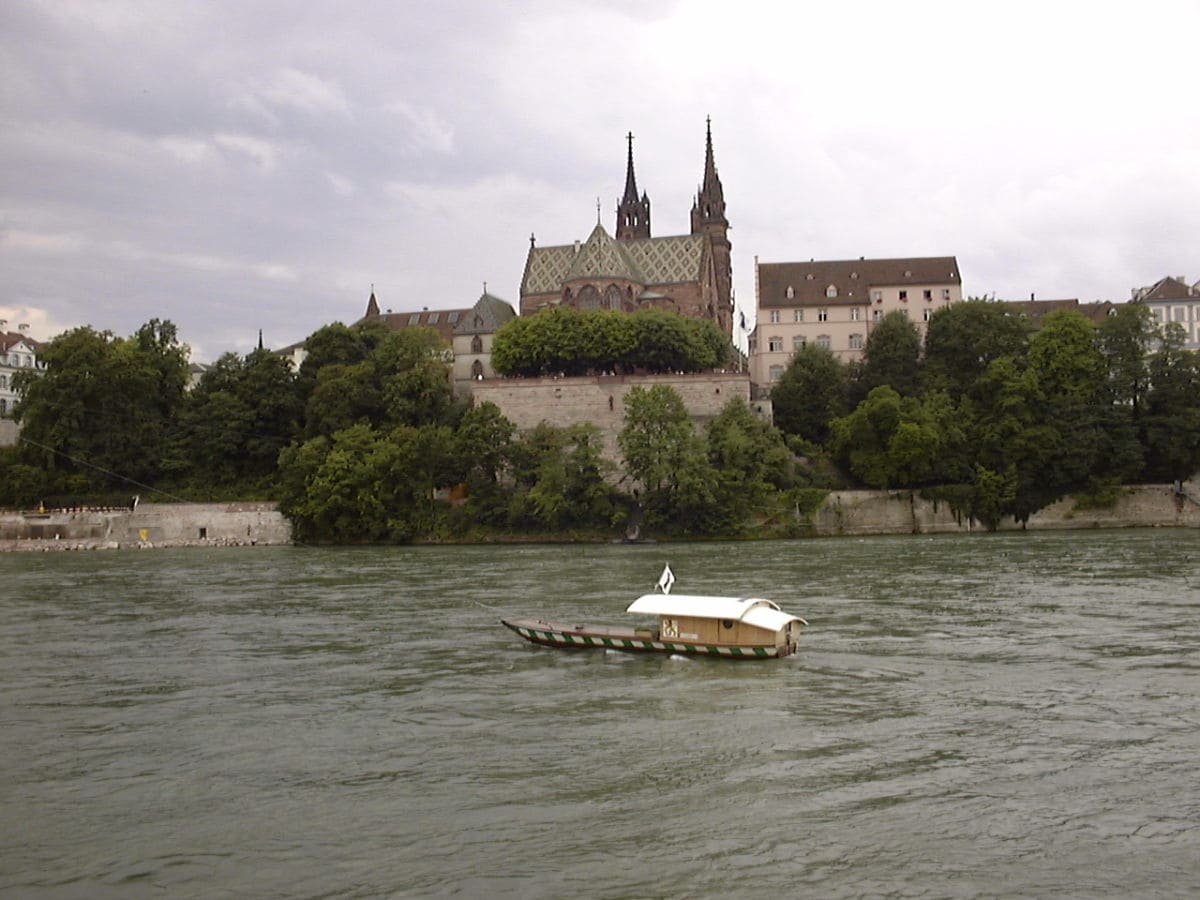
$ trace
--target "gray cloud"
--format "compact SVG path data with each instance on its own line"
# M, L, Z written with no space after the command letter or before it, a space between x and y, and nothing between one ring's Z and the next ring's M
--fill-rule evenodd
M0 41L5 129L0 135L0 257L7 277L0 317L27 316L50 327L87 323L126 334L153 316L172 318L202 359L252 346L259 327L276 347L299 339L326 321L357 318L373 281L385 306L397 309L469 305L483 286L515 302L530 232L543 244L587 236L599 197L607 227L624 177L624 133L634 131L639 184L652 196L656 234L682 233L702 167L704 116L710 115L733 228L735 280L741 305L753 306L753 260L957 254L968 293L1123 299L1130 288L1169 273L1200 277L1193 243L1200 221L1200 131L1187 117L1192 75L1185 46L1168 53L1175 35L1194 33L1200 18L1194 3L1151 2L1122 17L1093 7L1085 21L1063 9L1019 2L983 12L952 3L878 4L787 12L773 4L536 2L514 5L478 2L368 4L69 2L49 4L5 3ZM1139 49L1150 47L1155 58L1138 65Z

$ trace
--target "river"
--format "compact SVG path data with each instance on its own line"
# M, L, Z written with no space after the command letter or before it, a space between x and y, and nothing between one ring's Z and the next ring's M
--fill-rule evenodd
M688 545L201 549L95 553L5 554L0 562L0 894L15 897L956 897L1193 897L1200 894L1200 532L1191 529L898 537ZM766 595L810 621L795 657L743 663L531 647L498 624L499 613L621 623L625 604L652 587L667 560L679 578L675 591Z

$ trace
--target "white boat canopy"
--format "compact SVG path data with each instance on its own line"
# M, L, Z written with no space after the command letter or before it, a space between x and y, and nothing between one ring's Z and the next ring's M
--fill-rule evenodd
M784 612L772 601L759 598L742 598L676 594L653 593L641 596L626 609L628 613L668 616L688 616L711 619L727 619L778 632L793 620L808 625L804 619Z

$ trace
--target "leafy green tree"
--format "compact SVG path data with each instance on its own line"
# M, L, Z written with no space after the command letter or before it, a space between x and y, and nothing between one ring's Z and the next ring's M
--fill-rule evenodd
M592 425L577 425L563 430L553 452L544 454L539 462L535 481L528 494L529 504L539 525L554 529L577 527L609 527L618 511L617 493L605 479L613 466L600 455L600 431Z
M915 326L903 311L895 311L883 317L870 332L864 350L862 367L856 387L856 396L865 396L876 387L888 385L901 395L910 396L916 392L921 348L920 336Z
M49 341L40 354L46 371L23 370L14 377L14 386L23 397L14 415L22 422L26 461L48 470L84 475L84 486L93 489L125 488L130 480L147 485L157 480L171 422L182 404L187 374L187 347L179 343L173 324L152 319L131 338L122 338L87 327L76 328Z
M410 328L395 332L374 325L357 327L329 326L309 338L328 362L317 367L310 355L302 365L299 381L302 395L309 381L306 397L304 434L308 437L332 433L362 422L384 428L399 425L449 424L455 410L450 379L450 361L445 347L435 330L423 328Z
M304 347L306 355L299 369L298 384L302 400L306 403L317 382L317 374L325 367L335 365L351 366L363 362L387 332L386 326L378 323L367 323L357 326L349 326L336 321L317 330L305 340Z
M770 390L775 425L786 434L792 434L817 444L826 444L830 435L829 421L843 413L847 383L846 367L828 349L809 344L797 352L779 380Z
M1074 491L1123 481L1137 474L1142 462L1135 432L1127 415L1113 406L1107 387L1108 370L1096 339L1096 332L1092 323L1074 311L1062 311L1049 314L1029 342L1029 367L1036 379L1045 431L1055 436L1045 449L1044 467L1038 475L1044 487L1058 496Z
M903 397L887 384L876 388L848 416L832 421L831 446L836 457L858 478L868 485L882 488L909 487L945 481L956 481L964 462L962 452L966 440L958 409L946 394L938 392L923 398Z
M715 498L730 528L740 527L752 515L764 507L769 497L777 491L789 489L794 481L792 472L793 458L778 430L758 418L742 398L733 398L707 425L708 458L716 475Z
M1147 372L1150 388L1145 397L1143 422L1145 454L1145 476L1152 481L1166 481L1185 480L1200 471L1200 354L1184 349L1185 334L1179 324L1171 323L1163 332L1159 348L1150 358Z
M1129 407L1135 422L1139 416L1144 395L1149 386L1148 362L1158 337L1153 315L1149 307L1139 303L1128 303L1115 306L1098 328L1099 349L1106 361L1108 381L1113 401Z
M304 432L306 437L329 435L349 428L356 424L382 424L385 418L383 392L374 366L367 360L352 364L330 364L317 371L314 386L306 401L304 417Z
M286 360L270 351L256 350L244 357L229 352L216 361L185 400L174 427L164 467L175 479L193 489L213 493L239 492L246 496L270 492L281 450L297 437L300 425L301 409L295 374Z
M529 317L513 318L497 332L492 350L492 365L502 374L532 377L559 373L574 376L605 370L625 371L642 370L650 372L701 371L726 364L730 341L713 323L659 310L647 310L631 314L599 310L583 311L560 307Z
M450 369L453 359L436 331L426 328L410 328L388 334L380 340L370 357L382 386L382 397L386 422L414 426L430 423L446 423L450 419L453 403Z
M322 436L286 448L281 455L281 509L291 518L300 540L341 542L405 542L437 534L442 526L443 512L435 501L435 490L448 485L448 473L453 470L454 445L450 428L432 425L415 428L401 425L383 434L361 423L327 437Z
M1008 304L972 297L961 303L950 304L934 312L930 318L925 336L923 382L928 390L944 389L954 397L974 394L975 384L993 361L1001 357L1021 358L1025 352L1031 328L1027 318L1009 311Z
M641 496L647 524L659 524L687 533L712 533L723 524L722 512L714 486L717 480L716 473L707 457L704 444L695 434L688 414L678 393L668 386L657 385L650 387L634 386L625 397L625 424L617 440L624 459L626 475L641 485Z

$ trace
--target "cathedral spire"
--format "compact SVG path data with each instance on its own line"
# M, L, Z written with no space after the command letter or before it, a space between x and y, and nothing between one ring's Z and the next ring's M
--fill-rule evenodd
M628 148L626 184L622 203L636 203L638 200L638 194L634 166L632 145L633 147L633 136L631 131L627 135Z
M715 306L716 317L726 332L731 334L733 308L731 258L731 244L728 237L729 223L725 213L726 209L722 186L715 163L712 138L711 119L707 117L704 174L691 213L691 230L693 234L705 234L710 239L717 280L717 298Z
M617 211L616 239L623 240L650 237L650 201L648 195L644 192L639 199L633 161L633 136L631 132L627 134L628 147L627 154L627 172L625 190Z
M702 183L698 191L692 213L693 234L704 229L700 226L710 224L719 224L728 229L728 223L724 217L725 207L722 184L716 170L713 148L711 126L711 117L706 119L706 145L704 170Z

